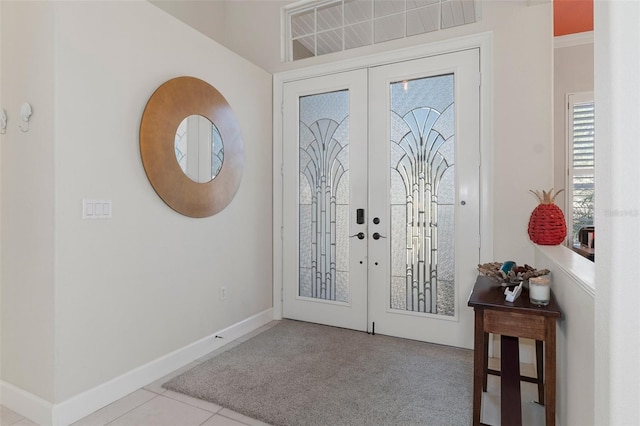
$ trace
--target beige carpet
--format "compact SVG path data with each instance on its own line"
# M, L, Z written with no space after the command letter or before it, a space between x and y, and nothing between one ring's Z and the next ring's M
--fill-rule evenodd
M473 374L472 351L377 335L289 320L284 320L272 328L220 354L163 385L168 389L212 402L273 425L291 426L318 425L322 426L361 425L467 425L471 423L472 383Z

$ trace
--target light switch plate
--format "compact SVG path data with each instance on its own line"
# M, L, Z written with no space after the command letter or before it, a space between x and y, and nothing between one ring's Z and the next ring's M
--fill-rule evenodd
M112 200L96 199L83 199L82 216L83 219L112 219Z

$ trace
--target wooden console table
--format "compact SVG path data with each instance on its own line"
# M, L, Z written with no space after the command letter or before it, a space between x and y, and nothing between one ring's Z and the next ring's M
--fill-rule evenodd
M468 301L468 306L473 307L475 314L474 356L473 405L473 426L480 425L482 393L487 370L487 352L484 338L490 333L501 334L501 421L502 425L517 426L522 424L522 411L520 385L519 352L518 337L529 338L544 343L544 397L546 426L555 426L556 354L556 319L561 317L561 312L552 294L549 305L542 307L530 304L528 290L524 289L519 298L513 303L505 301L504 288L498 283L484 276L478 276L473 290Z

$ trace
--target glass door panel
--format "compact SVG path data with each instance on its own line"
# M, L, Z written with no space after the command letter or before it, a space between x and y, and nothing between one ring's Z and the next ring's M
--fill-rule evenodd
M349 302L349 288L348 284L349 268L349 129L349 93L346 89L341 91L308 95L299 98L299 160L299 204L299 296L343 302Z
M394 309L453 316L454 312L455 289L453 285L454 255L453 237L454 233L455 171L454 127L455 117L454 92L454 74L448 74L391 83L390 134L390 164L391 174L390 197L391 295L390 308Z

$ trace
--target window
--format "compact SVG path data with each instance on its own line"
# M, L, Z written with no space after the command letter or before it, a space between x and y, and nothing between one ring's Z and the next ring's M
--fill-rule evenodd
M584 227L593 226L595 189L595 109L593 93L589 92L568 94L568 126L567 185L567 217L569 233L568 244L573 245L579 245L579 230Z
M311 2L305 0L283 8L283 16L286 27L285 54L285 60L291 61L345 50L425 33L475 22L477 21L477 5L475 0L321 0Z

